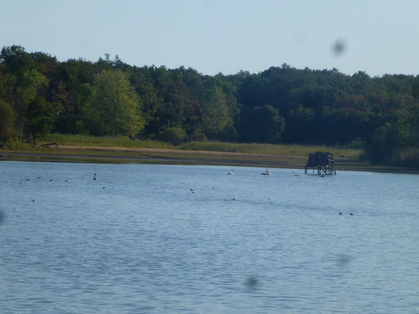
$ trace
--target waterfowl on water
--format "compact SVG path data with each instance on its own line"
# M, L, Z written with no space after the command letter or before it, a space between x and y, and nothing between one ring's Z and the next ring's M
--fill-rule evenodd
M271 174L267 168L266 170L263 174L262 172L261 175L271 175Z
M97 175L96 177L96 173L94 173L93 181L94 180L98 180Z

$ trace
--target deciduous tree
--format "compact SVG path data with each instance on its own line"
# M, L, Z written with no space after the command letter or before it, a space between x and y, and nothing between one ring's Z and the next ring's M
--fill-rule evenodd
M53 109L50 103L47 102L44 98L40 97L36 97L28 106L26 110L26 114L27 122L26 127L31 138L33 145L36 145L38 140L49 133L52 129L53 123Z
M207 101L202 104L202 124L204 133L207 134L208 138L213 139L222 134L226 127L233 124L232 118L229 114L226 98L225 94L219 86L215 86L208 96Z
M15 120L16 115L13 109L7 102L2 99L0 99L0 142L4 143L9 141L16 137L16 134L14 126Z
M279 115L278 110L269 105L259 106L255 107L248 112L244 121L245 122L244 129L244 136L245 140L249 142L264 143L278 143L281 137L282 132L285 126L285 119Z
M86 103L82 108L84 126L89 133L98 136L115 136L119 135L132 137L138 134L143 127L144 123L141 113L141 103L139 97L136 93L134 88L130 85L128 74L118 70L104 70L101 74L97 74L91 91L91 94Z

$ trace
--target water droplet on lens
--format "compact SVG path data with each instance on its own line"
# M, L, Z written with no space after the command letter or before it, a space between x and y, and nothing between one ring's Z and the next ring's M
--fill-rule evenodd
M345 52L346 48L345 42L342 40L337 40L333 45L333 51L336 56L340 56L341 55Z
M349 255L342 254L337 257L337 265L342 267L347 265L350 262L351 258Z
M247 278L246 283L245 283L247 287L252 289L256 288L259 284L259 280L255 277L253 276L251 276Z

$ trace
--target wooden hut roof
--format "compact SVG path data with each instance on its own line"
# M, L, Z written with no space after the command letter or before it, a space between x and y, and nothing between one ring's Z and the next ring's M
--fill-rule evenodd
M319 152L309 154L309 158L307 163L307 167L312 167L323 166L334 165L334 158L332 153L328 152L321 152L317 151Z

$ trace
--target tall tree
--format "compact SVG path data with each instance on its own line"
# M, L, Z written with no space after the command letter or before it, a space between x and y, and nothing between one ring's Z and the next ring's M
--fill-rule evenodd
M15 121L16 115L13 109L7 102L0 98L0 142L7 142L11 140L16 137L14 125Z
M49 82L48 78L39 71L39 64L27 53L23 47L19 46L13 46L9 47L4 47L1 52L0 59L4 67L4 71L8 76L6 83L7 93L5 93L4 98L12 107L16 114L15 130L19 138L23 140L27 140L27 135L28 123L26 111L30 103L35 100L38 96L44 96Z
M286 143L303 143L305 144L310 143L314 143L318 134L316 134L315 121L315 116L314 109L305 107L300 105L296 108L290 111L287 116L286 125L283 136Z
M211 139L220 138L229 126L233 125L233 121L229 113L225 94L219 86L215 86L211 91L208 97L206 102L202 104L202 120L203 130L206 135Z
M27 125L26 126L29 135L30 135L33 145L36 145L38 140L49 133L52 130L54 113L53 114L54 108L44 98L40 97L36 97L28 106L26 110Z
M77 60L71 59L62 63L59 68L60 74L60 79L56 85L56 91L61 102L63 109L60 115L55 121L54 130L59 133L64 133L69 134L78 132L77 126L80 122L81 110L81 104L85 103L87 98L90 94L90 88L93 83L95 73L98 73L93 64L89 62L81 59Z
M118 70L105 70L101 73L96 75L91 92L91 94L86 103L82 108L84 127L91 134L98 136L115 136L120 135L132 137L138 134L144 126L144 122L141 113L141 103L139 97L136 93L134 88L130 85L128 74Z
M255 107L248 112L244 120L244 130L243 134L244 140L248 142L265 143L279 143L281 136L285 126L285 119L279 115L278 110L269 105L259 106Z
M23 47L14 45L15 46L5 47L1 50L0 59L1 63L5 64L7 72L13 74L18 74L28 69L36 69L37 64L25 50Z

